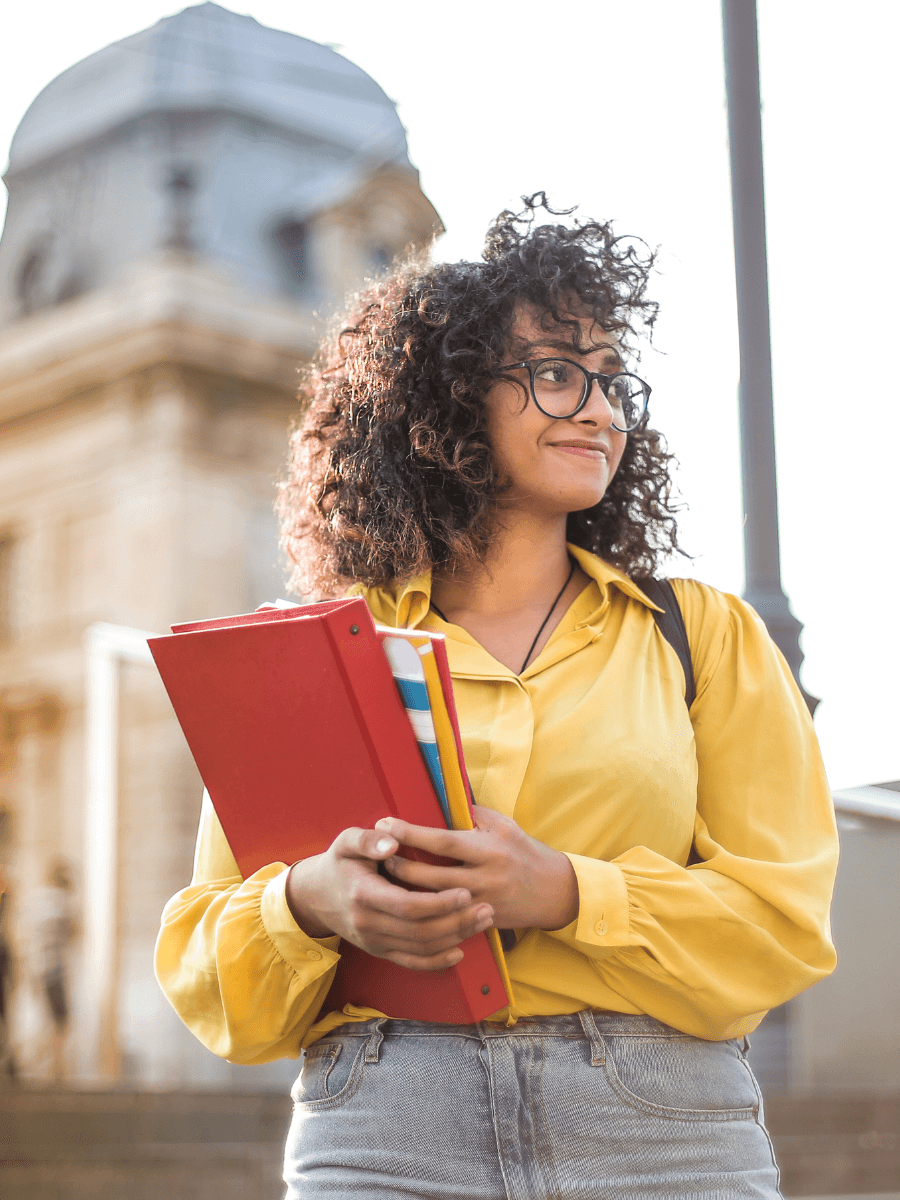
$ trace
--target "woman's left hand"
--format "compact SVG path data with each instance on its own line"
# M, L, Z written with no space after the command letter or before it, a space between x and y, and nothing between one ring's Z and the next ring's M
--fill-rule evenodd
M465 831L444 830L414 825L394 817L379 819L374 828L391 834L400 844L459 861L459 865L441 866L412 861L396 855L384 863L391 876L398 881L437 891L458 887L469 889L474 902L487 902L494 909L494 926L502 928L555 930L568 924L577 917L579 898L577 879L568 857L525 833L514 820L488 808L474 806L476 829Z

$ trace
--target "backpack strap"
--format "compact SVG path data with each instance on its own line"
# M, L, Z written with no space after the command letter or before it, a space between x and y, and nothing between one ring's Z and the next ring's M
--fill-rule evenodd
M690 646L682 613L670 581L666 579L647 578L638 581L641 588L649 598L664 611L653 610L653 615L660 631L675 651L683 668L685 679L685 702L689 710L696 696L696 690Z

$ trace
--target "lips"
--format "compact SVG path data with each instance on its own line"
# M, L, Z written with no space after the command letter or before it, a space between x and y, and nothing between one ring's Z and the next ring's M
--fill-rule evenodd
M599 456L608 457L609 450L605 445L584 440L551 443L555 447L581 456L595 458Z

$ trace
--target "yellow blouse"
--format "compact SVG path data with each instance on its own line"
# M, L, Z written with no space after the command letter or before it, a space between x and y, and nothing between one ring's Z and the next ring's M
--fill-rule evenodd
M556 932L526 931L508 957L516 1005L491 1017L511 1023L524 1016L571 1013L587 1007L647 1015L710 1041L741 1036L754 1029L766 1012L827 975L836 964L827 919L838 850L832 802L810 717L786 665L756 614L741 600L691 580L674 580L692 651L698 696L687 714L682 667L651 616L654 605L629 578L583 550L569 548L592 581L576 599L537 658L520 677L498 662L461 628L444 623L429 608L429 575L394 590L359 588L378 623L445 632L469 774L478 803L510 815L531 835L569 855L577 876L581 901L577 920ZM360 1008L320 1014L339 956L339 938L311 939L296 926L285 901L286 864L272 863L243 882L211 806L205 799L191 884L166 905L156 951L157 978L181 1018L210 1050L235 1062L257 1063L294 1055L337 1024L383 1014ZM692 841L702 862L687 867Z

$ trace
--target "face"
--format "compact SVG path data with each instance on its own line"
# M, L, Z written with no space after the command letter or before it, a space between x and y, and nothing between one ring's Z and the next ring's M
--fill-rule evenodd
M527 369L522 368L492 386L485 397L488 431L497 467L511 486L502 496L502 507L530 511L534 516L559 517L596 505L603 497L619 465L628 436L612 428L613 413L596 380L585 405L573 418L557 419L543 415L531 398ZM579 363L588 370L611 374L623 368L615 338L587 319L580 322L576 342L572 326L543 329L537 313L522 306L512 326L508 363L559 355Z

